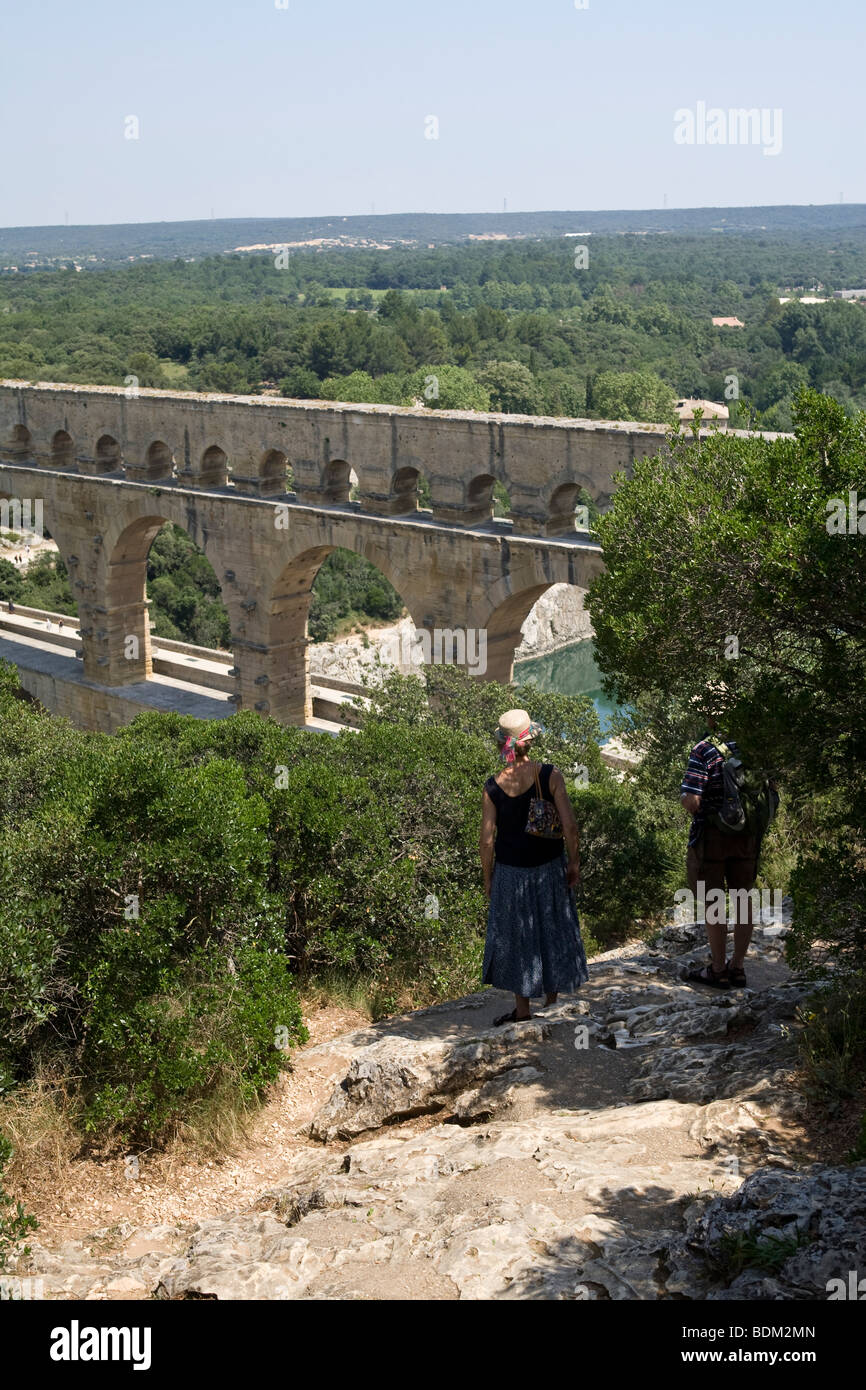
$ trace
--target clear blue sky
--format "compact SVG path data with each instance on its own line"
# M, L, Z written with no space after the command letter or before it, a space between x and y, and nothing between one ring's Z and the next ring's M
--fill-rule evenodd
M125 222L215 217L292 216L412 211L501 211L570 208L668 207L866 201L866 44L866 7L861 0L591 0L583 11L570 0L290 0L284 10L271 0L35 0L4 10L1 106L4 149L0 225ZM674 111L709 106L782 108L783 151L771 157L754 145L676 145ZM141 123L139 140L124 139L124 119L132 114ZM424 139L425 117L439 117L439 140Z

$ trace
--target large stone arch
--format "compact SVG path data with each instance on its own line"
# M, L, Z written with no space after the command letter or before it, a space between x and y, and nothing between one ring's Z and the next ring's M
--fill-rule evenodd
M585 593L593 579L603 569L600 553L596 547L573 546L553 557L536 552L527 552L522 564L514 564L509 572L491 585L485 596L486 614L480 621L487 631L487 677L504 683L510 682L513 674L514 654L521 641L521 628L534 605L545 592L556 584L569 584Z
M487 679L507 684L512 680L515 651L521 640L521 627L534 605L544 592L552 586L552 581L535 584L511 594L494 608L487 621Z
M347 528L345 535L339 535L339 528L326 543L312 543L299 550L282 566L270 586L265 615L267 655L267 668L258 678L262 687L253 706L283 723L306 724L313 715L309 679L308 623L313 584L321 566L330 554L339 549L348 550L373 564L397 591L416 626L420 626L422 604L408 568L392 563L389 553L380 541L366 539Z
M177 505L169 492L156 506L150 496L138 506L127 506L108 526L102 542L103 562L102 603L87 635L92 644L90 652L85 645L86 670L102 683L120 685L148 679L152 674L152 646L146 594L147 560L154 539L165 524L171 522L181 527L200 546L216 575L224 604L231 615L232 609L223 587L224 558L217 538L195 533L185 508Z

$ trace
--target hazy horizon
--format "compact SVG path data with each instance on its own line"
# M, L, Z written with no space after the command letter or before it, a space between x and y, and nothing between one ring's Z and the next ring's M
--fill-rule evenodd
M865 201L841 204L804 202L723 204L703 203L661 206L639 206L563 208L508 208L506 212L477 208L437 211L421 208L402 208L390 212L372 213L360 211L312 211L288 214L279 212L239 214L229 217L174 218L146 218L105 222L57 223L5 223L0 226L0 231L80 229L94 227L144 226L178 223L310 221L343 220L352 218L447 217L516 217L548 214L561 216L602 215L609 213L640 213L673 215L679 211L739 211L787 208L834 208L841 206L866 209Z
M852 0L830 0L819 10L806 0L732 0L723 11L678 0L543 0L531 9L515 0L441 0L433 10L382 0L361 8L347 0L333 0L326 13L300 0L152 0L146 11L95 0L72 9L57 0L40 1L5 18L7 63L0 101L5 126L23 133L7 144L0 222L4 227L110 226L154 222L387 215L408 207L440 212L558 209L645 210L866 203L866 177L859 147L865 105L856 57L866 35L866 12ZM717 129L721 114L755 110L761 121L748 133Z

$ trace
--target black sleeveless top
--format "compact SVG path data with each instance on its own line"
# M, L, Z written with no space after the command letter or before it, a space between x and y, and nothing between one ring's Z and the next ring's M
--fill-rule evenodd
M521 867L532 867L547 863L563 855L565 841L561 838L551 839L527 834L525 830L531 800L537 796L534 780L522 795L510 796L502 790L492 775L486 782L484 788L496 807L495 861L501 863ZM539 770L539 780L543 799L553 801L550 791L550 777L555 765L543 763Z

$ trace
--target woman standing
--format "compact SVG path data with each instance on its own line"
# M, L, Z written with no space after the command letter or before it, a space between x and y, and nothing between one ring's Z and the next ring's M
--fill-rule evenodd
M502 716L495 735L506 767L497 777L490 777L484 785L480 849L485 889L489 905L482 981L515 993L516 1009L493 1020L496 1025L530 1018L530 998L545 995L545 1006L556 1002L558 992L573 992L589 977L573 892L579 878L579 833L561 772L551 764L538 764L529 758L532 740L540 731L525 710L510 710ZM538 796L537 783L543 800L554 803L563 833L556 839L526 832L532 803ZM567 867L563 846L568 845Z

